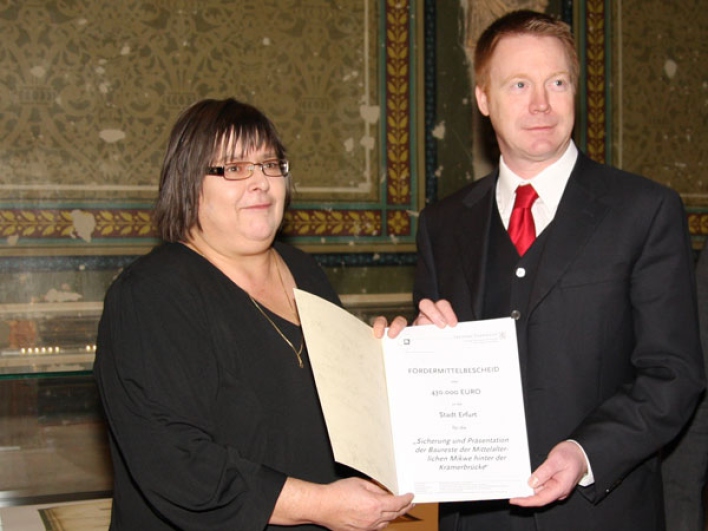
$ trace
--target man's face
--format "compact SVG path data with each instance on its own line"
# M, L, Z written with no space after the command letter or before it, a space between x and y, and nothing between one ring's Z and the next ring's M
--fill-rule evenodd
M575 88L571 83L569 62L561 42L553 37L540 37L528 35L515 35L505 37L499 42L490 60L489 81L485 91L476 86L475 92L479 108L483 115L490 117L505 163L521 177L530 178L560 158L569 144L574 123L574 104Z

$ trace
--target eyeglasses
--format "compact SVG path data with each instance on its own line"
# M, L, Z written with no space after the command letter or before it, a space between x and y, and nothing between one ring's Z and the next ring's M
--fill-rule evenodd
M230 163L223 166L217 166L207 167L207 173L210 175L222 176L225 180L232 181L245 180L252 176L256 167L259 167L264 175L270 177L287 177L289 174L289 161L285 159L274 159L258 163L243 161Z

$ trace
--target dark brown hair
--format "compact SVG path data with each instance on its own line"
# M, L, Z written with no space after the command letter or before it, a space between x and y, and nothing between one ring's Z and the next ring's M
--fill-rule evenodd
M579 76L579 63L574 39L568 24L549 15L528 10L517 10L509 13L501 17L494 22L483 32L478 41L475 49L474 62L475 82L481 89L486 90L489 80L490 60L501 39L513 35L530 35L540 37L555 37L562 43L570 66L570 80L576 90Z
M286 158L286 150L279 138L274 124L258 109L248 104L230 98L223 100L206 99L197 102L182 112L171 131L161 171L158 196L154 211L154 217L159 236L165 241L173 242L186 240L192 227L200 228L198 217L198 204L207 167L214 163L214 158L223 155L242 155L228 152L239 142L244 153L265 147L273 149L278 158ZM290 176L285 206L289 203L291 192Z

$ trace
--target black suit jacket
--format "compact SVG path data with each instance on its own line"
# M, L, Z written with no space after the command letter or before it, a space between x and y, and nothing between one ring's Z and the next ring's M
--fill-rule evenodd
M647 179L596 163L580 153L553 221L546 229L544 248L534 270L525 277L531 282L529 303L517 321L517 328L532 468L541 464L553 446L564 439L576 439L588 454L596 482L590 487L577 487L568 500L537 511L526 511L525 529L582 530L663 530L661 478L655 453L674 436L689 417L704 385L699 334L697 324L692 252L682 203L677 193ZM498 171L423 210L419 219L418 244L419 257L414 290L415 305L423 298L449 299L460 321L481 319L486 283L486 262L490 247L489 226L497 211L495 193ZM467 504L462 521L475 519L475 504ZM475 529L504 529L501 520L496 526Z

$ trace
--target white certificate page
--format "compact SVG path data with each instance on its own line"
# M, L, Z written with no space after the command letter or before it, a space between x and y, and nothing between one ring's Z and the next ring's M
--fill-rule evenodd
M397 338L376 339L370 327L343 309L309 293L295 289L295 295L310 361L335 458L339 462L365 473L397 494L413 492L416 503L500 499L533 494L527 483L530 476L530 465L514 322L510 318L462 323L453 328L440 329L434 326L407 327Z
M531 473L514 321L509 318L460 323L455 327L442 329L432 326L407 327L396 339L385 338L383 342L393 439L399 492L414 492L418 503L471 500L499 499L533 494L527 483Z

